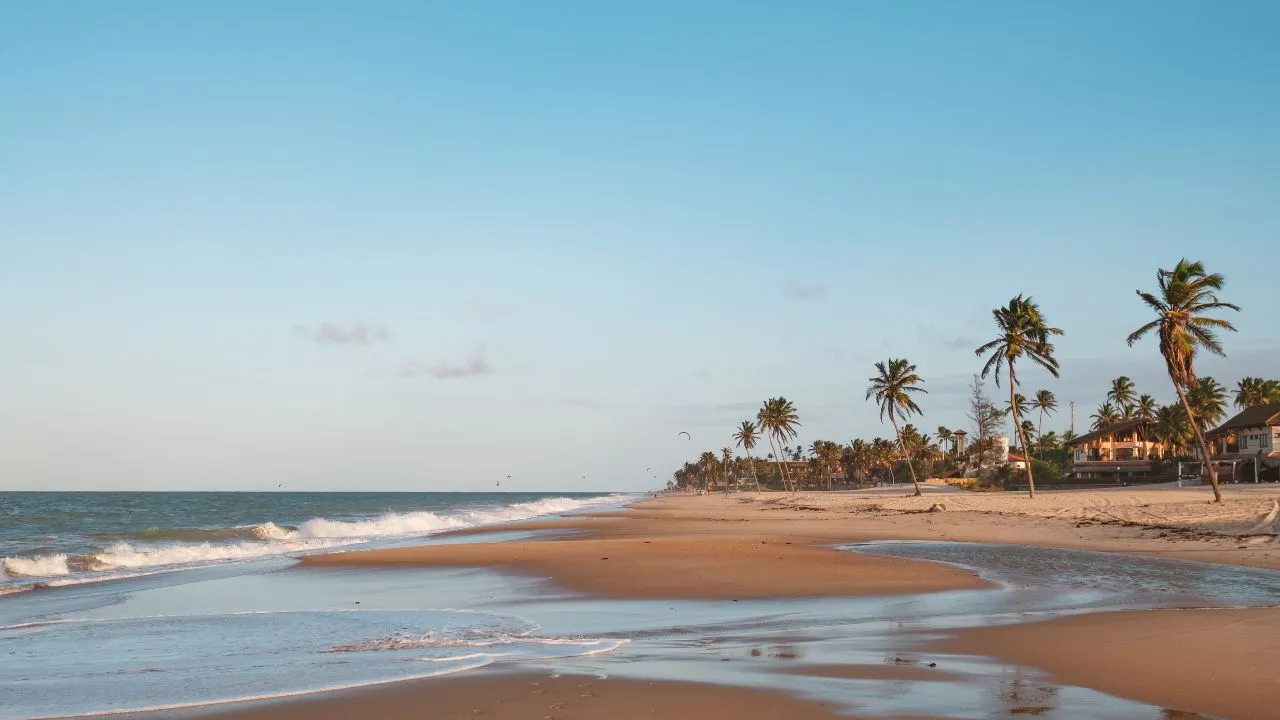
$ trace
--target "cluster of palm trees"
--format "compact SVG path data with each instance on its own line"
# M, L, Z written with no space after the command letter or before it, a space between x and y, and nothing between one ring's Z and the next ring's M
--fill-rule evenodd
M1175 445L1197 444L1203 457L1211 457L1204 433L1224 417L1227 391L1211 377L1197 377L1194 362L1201 351L1226 356L1217 333L1236 330L1227 320L1209 315L1214 311L1240 309L1217 298L1225 282L1221 274L1207 272L1202 263L1182 259L1171 270L1157 270L1157 292L1136 292L1157 317L1127 336L1130 347L1154 331L1159 338L1159 348L1180 403L1162 407L1149 395L1137 395L1132 381L1126 377L1117 378L1094 419L1097 427L1135 416L1152 421L1153 432ZM936 442L905 421L922 413L916 397L927 392L916 365L902 357L876 363L865 394L893 429L896 442L855 440L846 446L827 441L814 441L808 461L809 477L824 478L831 489L837 468L844 467L861 479L878 466L893 477L895 463L906 463L916 494L920 493L916 462L957 455L965 433L939 426ZM1059 408L1052 390L1038 390L1029 401L1019 390L1019 368L1028 361L1058 378L1059 368L1052 339L1064 331L1049 324L1037 303L1021 294L992 312L998 334L974 351L985 360L980 377L1007 382L1009 397L1007 408L1018 444L1026 455L1025 472L1030 497L1036 497L1030 452L1055 448L1071 434L1042 433L1043 419ZM743 420L731 437L746 454L745 461L735 460L732 448L723 448L719 456L710 450L675 473L675 484L689 486L700 478L704 488L717 472L727 481L735 464L744 462L759 489L759 473L752 452L763 435L771 450L766 468L776 467L783 489L795 491L800 485L791 465L802 459L804 449L791 447L801 425L795 405L784 397L766 399L753 420ZM1246 377L1236 391L1236 404L1242 406L1280 400L1280 382ZM1216 501L1221 501L1216 472L1210 463L1209 476ZM1029 411L1040 416L1035 424L1025 417Z
M1203 433L1226 419L1228 411L1228 390L1210 375L1197 378L1194 385L1186 390L1186 403L1192 408L1190 417L1180 403L1161 405L1149 394L1138 395L1130 378L1123 376L1114 379L1105 400L1091 416L1093 430L1128 420L1139 419L1149 423L1151 438L1179 454L1195 441L1191 418ZM1234 406L1241 410L1260 405L1280 403L1280 381L1246 376L1238 382L1234 395Z

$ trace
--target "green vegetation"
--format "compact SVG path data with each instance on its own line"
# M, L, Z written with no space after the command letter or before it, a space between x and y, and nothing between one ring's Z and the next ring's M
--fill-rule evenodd
M1064 331L1049 325L1036 302L1020 294L992 312L998 335L974 351L985 362L970 384L967 412L969 430L938 426L932 438L908 421L925 413L917 402L926 391L916 365L899 357L876 363L866 394L893 429L893 440L855 438L847 444L821 439L811 440L807 449L797 441L801 422L796 405L782 396L765 400L753 420L743 420L730 435L745 457L734 457L732 448L705 452L675 472L669 487L711 489L751 482L757 490L835 489L896 482L904 468L919 495L921 478L973 478L972 488L1011 486L1024 478L1031 498L1037 485L1059 482L1072 461L1067 446L1076 437L1072 429L1044 431L1045 418L1058 416L1061 405L1053 390L1038 389L1028 398L1019 392L1019 371L1027 360L1057 377L1060 369L1050 340ZM1241 378L1232 394L1214 378L1195 374L1194 360L1200 351L1226 356L1217 334L1235 327L1209 313L1239 308L1217 299L1224 283L1221 275L1207 273L1202 264L1183 259L1171 270L1157 271L1158 292L1137 294L1157 317L1128 336L1130 346L1154 330L1178 401L1163 406L1150 394L1141 394L1130 376L1116 377L1105 391L1105 400L1091 416L1093 430L1130 419L1147 421L1137 428L1143 456L1153 456L1151 444L1159 443L1164 449L1153 463L1186 456L1192 446L1209 455L1205 433L1223 421L1232 400L1237 410L1280 401L1280 381L1255 377ZM1018 448L1029 461L1020 473L1002 459L1001 428L1011 419ZM1008 380L1008 401L998 406L986 395L984 380L993 374L997 386ZM772 450L762 459L752 454L762 436ZM1215 472L1209 473L1216 501L1221 499Z

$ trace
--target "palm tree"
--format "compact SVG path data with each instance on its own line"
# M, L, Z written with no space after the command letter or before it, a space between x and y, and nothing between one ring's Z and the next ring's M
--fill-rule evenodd
M1021 430L1024 438L1030 438L1032 443L1038 435L1037 426L1029 420L1023 420L1021 424ZM1027 448L1023 448L1024 456L1027 452Z
M1061 437L1054 431L1050 431L1039 436L1037 444L1041 451L1055 450L1059 448L1061 444Z
M1050 336L1064 334L1060 328L1048 326L1037 304L1030 299L1020 295L1010 300L1007 306L994 309L992 314L1001 333L998 337L976 349L974 354L981 356L986 353L991 353L980 376L985 379L994 369L997 386L1000 380L999 371L1007 363L1011 409L1015 428L1022 436L1022 447L1027 447L1026 435L1021 433L1021 420L1017 398L1017 382L1014 363L1020 358L1028 358L1042 367L1055 377L1059 375L1058 362L1054 356L1054 347L1049 341ZM1035 496L1031 462L1025 464L1030 498Z
M1115 405L1127 419L1137 399L1137 395L1132 380L1126 376L1121 376L1113 380L1111 388L1107 394L1106 399Z
M809 454L813 455L813 459L818 461L818 469L827 475L827 489L835 489L835 462L840 460L840 447L827 439L814 439L813 446L809 448Z
M887 414L897 436L901 450L908 464L917 497L922 494L912 461L897 422L897 417L908 417L913 414L921 414L921 410L912 397L910 393L928 393L925 389L919 386L923 381L916 371L916 366L901 358L891 358L887 361L875 363L877 374L869 379L870 384L866 392L866 399L874 398L880 409L881 422Z
M1139 433L1143 442L1143 458L1149 457L1150 449L1148 445L1150 425L1155 421L1159 406L1155 399L1150 394L1142 394L1135 405L1134 416L1144 422L1139 427Z
M760 491L760 486L758 476L755 469L754 461L751 455L751 451L756 445L758 437L758 431L756 425L752 422L748 420L744 420L732 436L738 446L743 448L752 471L754 483L758 494Z
M954 433L948 428L944 426L939 426L936 431L936 436L940 446L946 454L950 454L954 453Z
M729 475L730 463L733 457L732 449L728 447L723 447L721 451L721 456L723 464L722 470L726 488L726 493L728 493L729 485Z
M1120 422L1122 418L1114 405L1110 402L1105 402L1100 405L1098 409L1091 417L1093 421L1091 429L1096 431L1106 426Z
M1197 380L1187 393L1188 401L1192 408L1195 419L1200 425L1201 430L1204 431L1217 424L1225 417L1227 402L1227 389L1210 376L1205 376Z
M1053 414L1056 410L1058 406L1054 392L1047 390L1038 390L1029 404L1030 409L1039 411L1040 415L1039 421L1037 425L1037 436L1041 435L1043 421L1045 414Z
M698 464L703 471L703 488L709 490L711 481L712 474L719 461L714 452L706 451L700 455Z
M759 426L767 435L775 456L779 458L779 466L784 486L788 489L794 491L794 486L790 481L786 466L787 455L779 455L774 443L782 447L784 442L797 436L796 428L801 426L794 405L783 397L776 397L766 401L758 412L757 419Z
M1165 360L1168 373L1184 409L1191 418L1195 417L1186 395L1196 382L1194 363L1196 354L1201 350L1225 357L1225 352L1217 337L1217 330L1234 331L1234 326L1226 320L1205 315L1210 311L1224 309L1240 311L1236 305L1219 301L1217 294L1226 281L1219 273L1208 274L1202 263L1189 261L1184 258L1171 270L1157 270L1158 293L1136 291L1140 298L1157 314L1157 318L1139 328L1127 337L1130 347L1151 331L1158 330L1160 352ZM1199 423L1191 422L1208 473L1216 502L1221 502L1221 494L1211 452Z
M1275 403L1280 403L1280 381L1274 380L1266 380L1256 377L1245 377L1239 381L1235 393L1235 406L1242 410L1251 407Z
M1028 402L1026 397L1020 393L1016 393L1011 398L1010 402L1006 404L1005 413L1014 418L1017 418L1024 415ZM1022 441L1015 426L1011 434L1012 438L1019 440L1020 445ZM1026 450L1023 446L1020 451L1025 454ZM1017 423L1016 419L1012 422Z
M1167 449L1177 451L1186 446L1193 434L1184 409L1181 405L1167 405L1159 408L1156 413L1156 419L1153 425L1152 432L1155 439L1164 445Z
M884 466L888 472L891 484L896 482L894 475L894 465L900 458L900 451L895 447L893 443L882 438L876 438L872 440L873 453L876 464Z
M855 439L850 444L850 463L852 468L857 474L860 481L864 479L876 462L875 450L872 445L861 439Z

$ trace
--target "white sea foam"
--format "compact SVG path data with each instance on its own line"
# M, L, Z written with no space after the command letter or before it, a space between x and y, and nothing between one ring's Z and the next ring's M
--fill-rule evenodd
M285 537L319 538L372 539L387 537L430 534L449 530L490 525L573 511L589 507L618 504L628 499L624 494L589 499L551 498L494 508L454 511L442 515L431 512L389 513L367 520L347 521L318 518L302 523L295 532Z
M108 580L130 576L122 571L155 568L177 568L247 560L274 556L307 554L389 538L425 536L450 530L486 526L595 507L623 504L630 496L620 494L589 498L550 498L491 508L459 509L437 513L426 511L398 513L392 512L375 517L357 520L313 518L294 529L267 522L251 526L205 531L213 535L226 535L228 539L196 542L172 540L161 543L141 541L115 543L96 553L70 559L64 554L3 558L0 579L61 578L37 583L41 586L50 587Z
M95 570L131 569L162 566L201 564L275 556L292 553L319 550L346 543L318 541L306 542L296 541L244 542L228 543L170 544L152 546L117 543L92 556L89 564Z
M66 554L52 554L26 558L16 557L4 558L2 563L4 574L13 577L47 577L60 576L69 574L68 559Z

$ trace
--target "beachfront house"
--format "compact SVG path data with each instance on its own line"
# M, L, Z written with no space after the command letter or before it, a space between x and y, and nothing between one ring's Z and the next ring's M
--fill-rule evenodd
M1092 432L1072 439L1067 445L1072 463L1066 474L1074 480L1091 480L1126 481L1148 477L1152 473L1153 465L1151 458L1160 458L1164 453L1164 446L1151 438L1151 422L1140 419L1131 419L1101 427Z
M1256 471L1265 475L1266 469L1280 466L1280 402L1248 408L1228 420L1208 434L1213 449L1215 462L1219 467L1230 468L1230 476L1244 475L1246 479L1253 479Z

